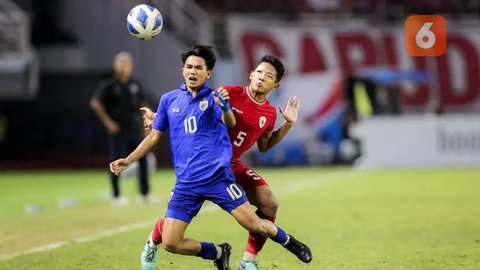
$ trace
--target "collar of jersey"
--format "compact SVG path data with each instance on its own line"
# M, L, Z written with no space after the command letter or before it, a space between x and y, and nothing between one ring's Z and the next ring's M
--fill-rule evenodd
M206 85L208 84L204 83L198 92L197 97L202 95L211 91L211 89ZM187 91L188 93L187 87L185 83L183 83L180 88L180 90L185 91Z

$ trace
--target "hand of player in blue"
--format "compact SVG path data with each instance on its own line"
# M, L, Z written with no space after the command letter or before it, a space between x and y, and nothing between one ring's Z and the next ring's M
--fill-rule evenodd
M130 165L130 164L127 159L123 158L122 159L118 159L110 163L110 170L113 174L118 175L123 171L127 169Z
M215 92L214 90L212 93L214 97L215 102L221 107L223 111L227 111L231 109L230 103L229 102L229 98L228 91L225 89L221 87L218 87Z
M280 104L278 107L281 114L285 120L289 123L295 123L297 120L298 115L298 111L300 107L300 99L296 96L290 96L288 100L284 111Z
M146 107L141 107L140 110L141 111L143 112L143 116L144 128L146 130L150 130L153 123L153 121L155 117L155 113L150 109Z

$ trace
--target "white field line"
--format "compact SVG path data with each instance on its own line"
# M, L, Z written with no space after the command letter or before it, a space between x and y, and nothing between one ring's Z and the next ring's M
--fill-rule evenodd
M113 235L151 226L155 223L157 219L151 219L117 227L87 236L74 238L69 241L63 241L55 242L14 253L3 255L0 256L0 261L6 260L25 255L52 250L67 246L76 243L81 243L93 241L103 238L109 237ZM276 189L274 191L277 196L281 196L291 194L325 185L326 184L343 180L350 180L359 177L361 173L357 171L346 171L342 172L335 172L322 174L317 177L310 178L298 181L293 180L291 183ZM215 212L222 209L214 204L208 204L203 207L199 213L199 215Z
M55 242L44 245L38 246L33 248L18 252L0 256L0 261L34 253L52 250L62 247L70 245L74 243L79 243L93 241L99 239L108 237L113 235L138 229L153 225L156 221L156 219L148 220L130 224L121 226L108 230L103 231L99 233L94 234L87 236L75 238L69 241L65 241Z

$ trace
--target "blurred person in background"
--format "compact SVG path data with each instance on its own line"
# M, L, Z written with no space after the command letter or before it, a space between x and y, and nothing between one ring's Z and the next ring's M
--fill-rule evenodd
M258 62L256 67L250 74L250 86L222 86L216 90L221 91L227 90L230 97L230 101L236 121L236 125L228 129L233 152L232 160L230 167L234 173L236 182L245 190L249 202L257 207L256 214L261 218L275 222L278 209L278 200L264 178L240 161L241 156L256 143L260 152L265 152L277 145L294 125L297 119L300 101L296 96L290 96L285 109L279 106L279 111L285 120L278 128L274 129L277 114L275 108L269 102L267 98L268 94L279 87L279 83L284 74L284 67L282 62L276 57L269 55L265 55ZM238 265L238 270L258 270L257 255L265 245L267 238L259 233L249 232L245 252ZM161 233L164 219L160 218L152 233L152 241L156 244L161 244ZM148 130L151 126L156 115L149 108L140 108L145 111L144 118L144 125Z
M127 52L119 52L114 58L113 65L114 75L102 81L93 96L90 102L90 106L97 115L108 132L109 140L110 153L109 157L111 161L124 156L135 149L138 144L144 139L144 133L142 119L139 113L138 108L147 104L145 95L139 82L132 78L133 62L132 55ZM139 172L138 176L139 184L140 198L141 202L146 203L155 201L149 194L148 169L146 156L139 159L138 166ZM120 196L119 176L110 172L110 178L112 187L113 203L119 206L127 205L129 202L128 198Z

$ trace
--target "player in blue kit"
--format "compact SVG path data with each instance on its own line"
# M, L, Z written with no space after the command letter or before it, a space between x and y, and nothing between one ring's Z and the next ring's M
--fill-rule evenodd
M214 261L218 270L229 269L230 244L225 243L218 245L183 237L192 218L197 214L205 200L210 200L232 215L240 225L252 232L259 233L282 245L297 256L301 260L308 263L312 258L310 249L268 220L259 218L254 212L246 197L244 190L235 183L235 178L229 166L232 156L232 149L226 128L235 126L235 119L228 101L228 92L224 90L218 92L208 87L205 82L211 75L216 59L210 46L195 46L188 49L182 54L184 83L180 88L167 93L161 97L151 132L129 156L111 163L110 168L113 173L118 174L144 155L157 143L163 132L170 128L170 141L176 178L176 183L169 201L163 225L162 240L165 249L174 254L193 255ZM149 237L141 257L143 269L155 269L158 246L154 245Z

